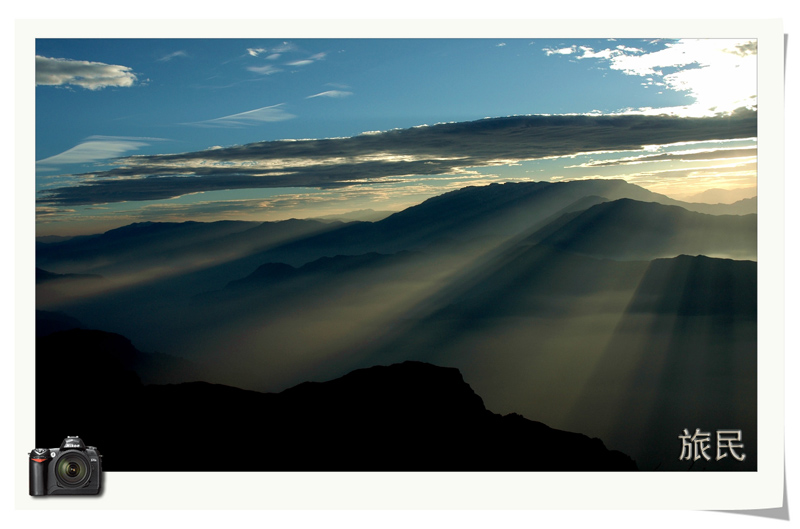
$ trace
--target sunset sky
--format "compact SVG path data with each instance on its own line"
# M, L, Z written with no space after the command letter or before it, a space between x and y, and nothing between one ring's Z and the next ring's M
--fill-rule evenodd
M338 214L361 209L396 211L452 189L505 181L551 181L614 176L681 200L714 187L756 194L756 40L741 39L672 40L484 39L38 39L36 45L36 155L37 235L67 235L97 232L138 221L274 220Z

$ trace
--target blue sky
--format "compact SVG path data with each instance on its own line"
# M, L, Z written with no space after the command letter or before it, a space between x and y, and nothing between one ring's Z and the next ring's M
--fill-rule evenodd
M37 234L88 233L143 220L273 220L339 213L358 209L397 210L451 189L496 181L557 180L597 177L619 177L680 199L711 188L746 189L755 186L755 142L746 118L756 107L756 44L748 39L673 40L389 39L38 39L36 98ZM600 133L597 117L611 118L618 124ZM674 127L676 115L692 126ZM536 126L539 136L519 138ZM542 115L561 115L561 121L545 120ZM524 121L502 120L512 116L531 117ZM661 131L649 137L634 130ZM725 124L734 116L741 129Z

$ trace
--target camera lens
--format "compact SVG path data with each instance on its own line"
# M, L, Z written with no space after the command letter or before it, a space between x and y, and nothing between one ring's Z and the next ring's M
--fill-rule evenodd
M89 462L83 454L78 452L69 451L59 459L56 465L56 477L61 484L68 487L77 487L82 485L88 480L90 472Z

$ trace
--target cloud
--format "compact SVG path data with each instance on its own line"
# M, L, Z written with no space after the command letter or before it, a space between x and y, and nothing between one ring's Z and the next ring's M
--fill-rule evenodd
M238 127L248 125L254 125L267 122L272 122L283 121L295 118L296 116L287 112L282 107L282 103L218 118L192 123L194 125L228 127Z
M562 48L558 49L554 48L543 48L547 56L556 55L567 55L574 54L577 48L575 45L570 47Z
M684 92L694 100L693 104L667 109L671 113L700 116L732 111L740 107L755 108L757 88L757 44L755 40L738 39L683 39L664 43L662 48L652 52L620 45L597 51L587 46L576 46L560 49L544 49L546 55L557 55L574 54L575 58L581 60L592 59L607 62L609 68L630 75L649 78L646 84L661 86L676 92Z
M617 45L616 49L621 51L635 53L645 53L645 50L638 48L636 48L626 47L622 45Z
M133 85L137 79L131 68L119 65L111 65L103 63L57 58L50 58L36 55L36 85L46 85L50 86L73 85L82 87L91 90L96 90L108 87L128 87Z
M263 58L273 62L276 61L285 54L292 53L296 56L298 51L296 46L290 42L284 42L281 44L272 48L261 47L247 48L247 54L252 57ZM285 66L294 67L306 66L323 59L327 55L324 51L301 59L292 60L284 63ZM246 70L262 75L272 75L285 70L272 64L263 64L254 66L248 66Z
M266 48L247 48L247 53L252 56L255 57L259 56L259 55L268 51Z
M757 41L753 40L742 44L737 44L734 50L727 49L723 50L723 51L737 55L743 57L750 55L757 55Z
M596 161L583 164L577 167L595 167L629 165L660 161L708 161L733 158L747 158L757 156L757 147L749 147L738 149L716 149L693 151L685 151L659 154L645 155L605 161Z
M261 66L252 66L247 68L249 71L263 75L270 75L276 73L283 71L282 70L272 65L265 65Z
M265 54L271 54L266 58L276 58L280 56L280 54L296 50L296 46L290 42L283 42L282 44L270 48L262 47L247 48L246 50L248 55L255 57Z
M503 165L520 161L587 153L643 149L645 145L659 145L683 142L756 137L756 112L742 111L729 116L690 118L670 116L622 115L598 116L577 115L555 116L520 116L399 129L344 138L270 141L188 153L128 157L117 160L118 168L78 175L83 180L80 185L59 187L41 192L39 203L45 205L85 205L124 201L165 199L198 192L231 189L296 187L330 188L362 184L366 185L418 176L452 175L469 168ZM242 114L227 117L241 123Z
M178 57L188 57L188 53L186 51L180 50L179 50L164 56L156 60L159 62L166 62Z
M378 186L367 187L363 186L344 189L338 188L312 192L306 191L279 194L261 198L239 199L205 200L188 203L168 201L145 204L143 207L126 210L130 222L143 221L179 221L207 219L214 220L221 218L263 221L267 218L274 220L283 218L296 217L300 213L307 217L318 217L330 213L339 213L356 209L374 206L384 209L388 207L399 210L441 193L445 190L458 189L468 185L481 185L472 180L468 182L457 181L445 186L428 186L422 183L414 183L389 190ZM61 212L59 208L48 208L55 213ZM85 206L82 210L91 209Z
M285 41L279 45L272 48L271 51L277 53L284 53L296 50L296 46L292 43L287 41Z
M292 66L305 66L311 64L315 62L323 59L326 55L326 53L318 53L311 56L306 59L298 60L286 63L287 65Z
M48 166L87 163L114 158L128 152L137 150L142 147L149 146L153 141L165 141L159 138L148 138L105 136L92 136L87 138L81 143L62 153L37 161L37 169L48 169Z
M348 91L334 90L329 90L320 93L309 96L308 95L306 99L314 98L319 97L338 98L342 98L347 97L353 95L353 93Z
M675 169L643 172L632 175L641 178L655 176L660 180L669 179L698 178L705 177L717 177L722 175L731 174L735 176L755 174L757 167L757 162L751 162L747 163L735 163L727 165L681 169Z

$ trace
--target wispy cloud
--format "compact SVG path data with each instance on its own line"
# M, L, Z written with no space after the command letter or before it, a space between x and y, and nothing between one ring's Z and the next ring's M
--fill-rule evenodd
M271 51L275 53L286 53L297 49L296 45L289 41L285 41L279 45L272 48Z
M283 108L283 103L243 112L203 121L192 123L193 125L227 127L238 127L248 125L254 125L267 122L272 122L283 121L295 118L296 116L287 112Z
M247 70L262 75L272 75L286 70L276 65L276 61L285 55L290 54L296 57L302 52L293 43L287 41L277 46L269 47L260 47L246 48L247 55L261 60L265 59L271 63L246 66ZM323 51L312 55L308 55L292 60L285 60L280 64L285 67L302 67L312 64L325 58L327 54Z
M118 160L118 168L76 176L85 179L80 185L50 189L40 195L39 203L45 205L84 205L137 200L155 200L211 190L292 187L327 188L376 183L424 175L451 175L469 168L503 165L520 161L597 152L636 150L649 146L685 142L754 137L756 132L756 112L743 111L729 116L686 118L671 116L622 115L606 116L523 116L415 127L343 138L272 141L188 153L129 157ZM274 106L211 121L234 123L247 122L249 116L263 114L256 121L281 119L282 110Z
M643 171L634 175L640 178L651 176L655 176L661 179L679 179L690 178L717 177L723 174L732 173L736 175L754 175L757 168L756 162L746 162L742 163L735 163L706 167L702 167L682 169L672 169L649 171Z
M130 67L95 62L58 58L50 58L36 55L36 85L60 86L65 85L79 86L91 90L97 90L107 87L130 87L136 82L137 78Z
M353 93L348 91L336 90L329 90L313 95L307 96L307 99L319 97L336 98L342 98L347 97L353 95Z
M281 54L297 50L296 47L292 42L284 41L280 45L269 47L261 47L247 48L246 51L248 55L255 57L261 56L265 54L269 54L267 58L273 59L278 58Z
M298 60L286 63L287 65L292 66L305 66L311 64L315 62L323 59L328 54L324 53L318 53L311 56L305 59Z
M269 75L277 73L282 71L281 69L276 67L273 65L267 64L269 65L256 66L252 66L247 68L249 71L263 75Z
M180 50L166 55L156 60L159 62L166 62L179 57L188 57L188 53L184 50Z
M113 158L150 145L154 142L166 141L158 138L122 137L97 135L88 137L81 143L62 153L37 161L37 170L53 170L56 166L96 162Z
M757 156L757 147L749 147L738 149L713 149L684 151L668 153L644 155L604 161L595 161L586 163L576 167L597 167L639 164L653 162L672 162L679 161L684 162L693 161L708 161L735 158L751 158Z
M250 56L256 57L268 51L266 48L249 48L248 47L247 52Z

